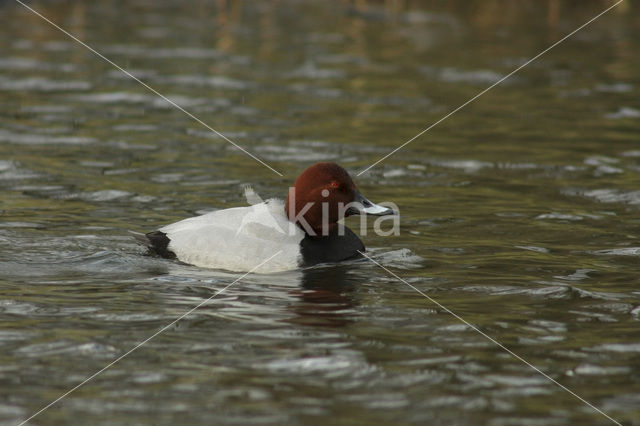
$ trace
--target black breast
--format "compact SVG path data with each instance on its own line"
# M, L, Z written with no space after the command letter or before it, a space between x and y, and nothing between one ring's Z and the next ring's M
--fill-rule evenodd
M306 235L304 239L300 242L302 258L302 266L310 266L318 263L337 262L362 256L357 251L363 252L365 249L364 245L357 235L348 228L344 226L344 235L339 235L338 229L326 236L312 236Z

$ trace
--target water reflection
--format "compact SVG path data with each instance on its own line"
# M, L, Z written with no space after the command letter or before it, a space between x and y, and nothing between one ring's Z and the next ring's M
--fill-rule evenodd
M287 323L325 327L343 327L355 321L360 297L356 288L367 278L352 273L354 266L350 264L328 264L300 270L273 274L251 274L239 280L213 300L211 310L225 316L233 309L235 319L242 317L252 320L270 322L278 317ZM183 305L196 304L194 297L203 301L242 276L238 273L197 268L177 262L159 259L148 262L147 273L157 275L151 279L164 285L162 292L168 299ZM269 312L269 316L254 317L257 311ZM233 306L228 305L227 297L234 299ZM223 299L219 303L216 299Z
M357 314L356 308L359 304L359 297L356 291L359 279L353 275L347 274L352 265L341 264L307 268L302 271L300 287L290 293L299 298L299 302L290 307L298 317L288 320L294 323L308 325L331 327L343 327L355 321Z

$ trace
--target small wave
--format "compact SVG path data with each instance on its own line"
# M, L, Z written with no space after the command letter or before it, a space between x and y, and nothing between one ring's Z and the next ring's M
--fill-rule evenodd
M503 78L503 75L491 70L484 69L476 70L463 70L451 67L438 68L430 66L424 66L419 69L425 74L438 80L450 83L466 83L474 85L485 85L492 84ZM513 84L517 79L517 77L512 77L505 82L508 84Z
M621 107L615 112L605 114L605 117L609 119L615 119L636 118L640 118L640 110L634 108L628 107Z
M24 70L47 71L55 71L70 72L76 70L76 66L67 63L59 64L54 64L45 62L30 58L20 57L8 57L4 58L0 58L0 69L13 70L17 70L21 71Z
M83 91L91 89L92 85L88 81L72 80L65 81L57 80L53 80L45 78L34 77L21 79L13 79L2 76L0 76L0 90L11 91L33 91L37 92L68 91Z
M72 96L71 99L78 101L102 104L119 104L124 103L139 104L137 103L147 104L157 108L175 108L172 104L164 99L156 96L139 93L125 92L104 92L102 93L93 93L89 94ZM203 98L195 98L179 95L167 95L166 97L175 103L183 107L191 107L201 105L209 102Z
M287 74L287 77L292 78L319 79L327 79L344 78L348 75L344 71L336 69L331 69L321 68L317 67L314 63L309 61L303 64L303 65Z
M556 212L548 213L538 215L535 219L540 220L559 220L578 221L583 220L583 217L578 215L565 214Z
M300 145L292 144L288 146L276 145L262 145L255 148L265 159L273 161L302 161L306 162L319 161L325 161L338 158L340 155L338 150L332 150L336 154L331 154L332 151L328 149L319 150L316 148Z
M12 161L4 160L0 160L0 181L7 180L16 180L31 179L41 177L41 175L37 173L21 167L19 164ZM2 141L2 132L0 129L0 141Z
M631 343L627 344L619 343L614 343L610 344L605 344L596 346L591 349L599 352L604 351L625 353L640 353L640 343Z
M589 252L597 255L602 255L625 256L640 256L640 247L624 247L626 248L606 249Z
M634 87L632 84L619 82L618 83L604 84L605 83L595 85L595 90L600 92L607 93L628 93L633 91Z
M173 84L185 86L208 87L220 89L234 89L236 90L249 89L255 86L255 84L239 80L224 76L196 75L192 75L179 75L155 78L154 81L165 84Z
M165 58L174 59L178 58L193 59L203 59L218 58L225 55L221 51L209 48L186 47L166 48L155 48L147 46L123 45L113 45L103 47L102 51L112 54L126 55L136 57L161 58Z
M522 249L524 250L531 251L539 253L545 253L545 254L550 252L549 249L543 247L533 246L521 246L519 245L514 247Z
M55 145L59 144L66 145L84 145L97 142L94 138L75 136L56 136L37 134L18 133L0 129L0 142L12 143L24 145Z
M628 191L626 192L621 190L607 189L597 189L595 190L589 190L582 192L582 195L588 198L592 198L604 203L622 203L634 205L640 204L640 191Z
M371 249L372 254L371 257L382 264L386 267L391 267L401 269L415 269L424 267L424 259L406 248L383 252L379 249Z
M128 198L135 195L129 192L120 190L98 190L100 191L85 192L66 195L62 198L69 199L79 199L85 201L100 202L117 200L118 199Z

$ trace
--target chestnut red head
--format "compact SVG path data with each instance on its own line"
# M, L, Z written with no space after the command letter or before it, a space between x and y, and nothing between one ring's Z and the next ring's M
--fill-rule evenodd
M288 194L285 207L289 220L301 226L303 230L309 232L305 223L317 235L323 235L323 226L334 227L337 221L352 214L365 214L382 215L395 214L394 210L373 204L360 193L347 171L336 163L328 162L321 162L308 167L296 180L293 187Z

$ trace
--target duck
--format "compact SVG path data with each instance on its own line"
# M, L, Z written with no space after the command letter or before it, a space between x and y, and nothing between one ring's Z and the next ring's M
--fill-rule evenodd
M319 162L308 167L300 174L289 191L285 200L274 198L264 201L249 187L244 190L250 206L216 210L199 216L187 218L145 234L136 234L137 238L148 247L151 254L199 267L241 272L273 273L307 267L323 263L333 263L361 257L366 247L356 234L339 221L351 215L368 215L381 216L398 214L394 209L371 202L359 191L348 172L338 164L331 162Z

